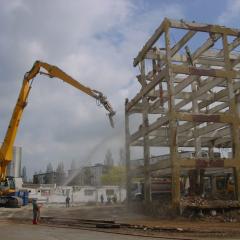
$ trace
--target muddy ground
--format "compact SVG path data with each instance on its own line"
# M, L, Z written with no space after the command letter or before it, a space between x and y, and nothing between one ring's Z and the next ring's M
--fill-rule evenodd
M129 223L135 225L139 225L143 226L142 229L135 229L136 232L143 232L151 234L155 236L164 234L168 236L179 237L188 237L196 239L202 238L219 239L219 238L226 239L240 239L240 213L237 209L234 213L217 213L215 217L207 213L203 216L194 215L186 217L176 216L166 216L152 217L129 209L123 205L113 205L107 206L103 205L95 206L77 205L67 208L63 205L59 204L52 204L50 205L43 205L41 209L41 216L68 218L95 219L114 220L120 223ZM31 205L17 209L12 209L0 208L0 220L10 220L19 221L23 220L29 222L31 225L32 211ZM154 227L159 227L164 230L160 232L156 231L153 231Z

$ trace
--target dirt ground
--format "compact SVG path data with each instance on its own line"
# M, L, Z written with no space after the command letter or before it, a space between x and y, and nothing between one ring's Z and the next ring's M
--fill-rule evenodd
M97 206L86 206L80 205L67 208L63 205L59 204L45 205L41 207L41 216L68 218L114 220L119 223L129 223L137 226L138 225L145 226L141 229L135 231L146 231L159 227L166 230L166 234L171 236L192 237L199 239L200 238L209 238L236 239L240 239L240 223L237 218L231 222L224 222L224 218L217 216L213 217L209 216L205 216L200 218L172 217L157 218L134 212L130 210L123 205ZM29 206L18 209L10 209L0 208L0 220L14 219L15 220L27 220L31 224L32 212L31 204Z
M147 239L145 238L137 237L125 235L106 233L76 229L58 228L52 228L44 226L35 225L17 224L12 224L4 223L0 221L0 226L1 236L4 236L4 240L61 240L88 240L86 239L95 240L124 240ZM147 238L150 240L157 240L157 238ZM164 240L166 239L161 239Z

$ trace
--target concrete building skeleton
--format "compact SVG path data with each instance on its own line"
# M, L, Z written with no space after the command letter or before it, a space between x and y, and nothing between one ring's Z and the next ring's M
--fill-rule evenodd
M182 21L178 21L165 18L138 54L133 63L134 67L139 66L140 73L137 77L141 89L131 101L127 99L125 105L126 164L127 172L127 196L129 201L131 197L131 181L134 176L141 174L144 178L144 198L147 203L151 203L151 176L156 171L160 176L169 175L172 180L172 206L178 208L180 203L180 177L184 170L197 169L214 170L219 169L223 171L227 168L232 169L235 177L235 190L237 199L240 200L240 145L239 126L240 122L238 101L240 90L240 74L239 69L240 55L236 50L240 44L240 30L222 26ZM143 147L144 157L144 167L131 168L130 149L135 146ZM169 158L150 165L150 147L165 147L169 149ZM136 132L132 132L129 122L133 114L140 114L142 118L142 123ZM232 154L232 158L216 158L213 151L217 148L228 149ZM180 156L181 149L189 149L195 151L195 156L190 158ZM203 157L199 155L203 150L208 152L208 156ZM155 120L150 123L150 115L155 115Z

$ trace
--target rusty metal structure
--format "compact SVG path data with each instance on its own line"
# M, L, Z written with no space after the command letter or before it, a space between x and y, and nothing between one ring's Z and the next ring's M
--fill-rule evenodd
M131 198L131 180L137 176L143 176L144 182L144 198L147 203L151 203L151 178L155 173L159 176L170 175L172 186L171 190L172 206L178 208L181 200L180 181L181 176L192 170L219 170L232 169L235 182L235 192L237 200L240 200L240 145L239 126L240 126L238 97L240 90L240 74L239 70L240 54L236 51L240 43L240 30L217 25L203 24L192 22L178 21L165 18L161 24L139 52L133 63L134 67L138 66L140 72L137 78L141 90L130 100L126 99L125 106L126 163L127 173L127 194L129 202ZM131 148L138 146L143 149L144 166L132 167L130 158ZM169 158L160 160L152 165L151 160L151 147L165 148L169 153ZM134 115L140 116L142 122L136 131L132 132L131 117L134 122ZM215 157L214 152L219 149L225 149L227 156ZM196 153L191 157L182 157L182 150L188 150ZM208 152L207 156L201 156L201 151Z

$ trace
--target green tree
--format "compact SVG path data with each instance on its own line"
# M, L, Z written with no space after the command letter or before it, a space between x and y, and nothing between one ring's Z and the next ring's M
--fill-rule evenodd
M105 185L110 185L125 186L126 180L126 172L124 167L122 166L112 166L114 167L110 168L108 172L101 177L102 184Z
M61 161L60 163L59 161L56 171L56 184L59 186L63 184L65 180L65 174L63 161ZM51 183L50 181L49 183Z
M120 148L119 153L119 165L121 166L125 166L125 161L126 163L125 158L125 152L124 148Z
M105 164L107 166L112 167L114 164L114 162L111 150L108 149L105 155L104 165Z
M83 179L84 185L92 185L92 181L93 175L92 177L91 171L89 167L85 167L87 168L84 168L83 173Z
M24 183L27 182L27 174L26 167L25 165L22 169L22 178Z
M65 172L64 169L64 164L62 160L61 162L59 162L57 167L56 172L60 173L64 173Z
M75 159L72 159L71 165L70 169L72 170L76 170L77 166Z

